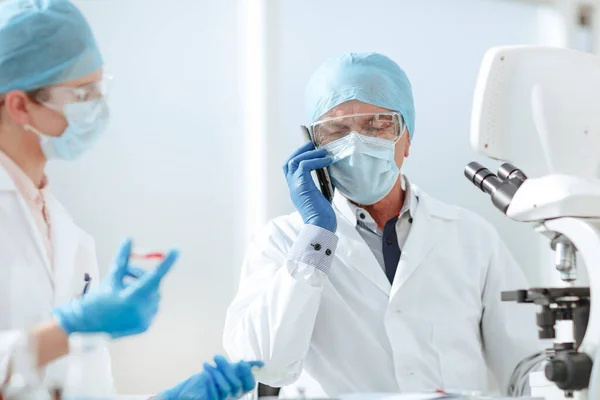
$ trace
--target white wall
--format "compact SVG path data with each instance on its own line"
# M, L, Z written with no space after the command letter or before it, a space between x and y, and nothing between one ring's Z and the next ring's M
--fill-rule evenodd
M122 237L129 234L144 246L162 249L175 246L182 250L182 259L167 280L160 314L149 334L115 343L112 352L118 387L124 393L155 392L201 369L203 361L222 349L220 343L225 310L232 296L244 247L241 222L244 218L241 105L238 99L238 35L236 1L160 0L76 0L91 22L105 55L107 70L115 76L111 102L113 117L109 132L95 150L75 164L53 165L50 172L54 191L82 226L96 238L101 271L106 271ZM533 5L485 0L301 0L273 0L268 3L268 114L266 135L267 173L264 212L269 218L292 210L280 165L301 142L298 125L304 122L303 91L310 74L328 55L349 51L381 51L403 65L414 85L417 111L417 129L406 172L415 183L443 200L470 208L494 222L533 282L538 280L537 236L526 227L508 221L463 176L463 167L476 157L467 143L472 92L481 57L488 46L537 42L536 11Z
M233 280L237 272L241 252L237 221L241 215L241 200L238 193L241 181L239 101L237 93L236 0L207 1L187 0L78 0L77 4L89 18L105 56L106 68L115 78L111 97L112 121L108 134L89 155L74 164L52 166L52 188L83 228L95 236L101 272L106 271L123 237L129 235L146 247L161 249L177 246L183 255L167 279L160 313L150 332L140 337L117 342L112 350L114 369L119 389L125 393L149 393L175 383L187 376L202 369L203 362L221 350L221 334L226 308L233 294Z
M305 0L272 2L270 19L270 60L269 133L268 185L270 195L267 210L273 216L292 210L280 168L287 155L302 143L298 125L305 121L303 96L305 85L313 71L330 55L350 51L378 51L390 56L404 68L413 84L416 106L416 129L410 156L405 165L405 172L412 181L438 198L476 211L494 223L533 283L541 284L544 280L539 273L538 236L527 226L512 222L493 207L488 197L480 192L463 177L463 168L468 162L476 160L495 167L499 164L479 158L471 149L468 140L472 95L482 55L491 46L516 44L537 44L537 5L493 0L373 0L366 2L362 0Z

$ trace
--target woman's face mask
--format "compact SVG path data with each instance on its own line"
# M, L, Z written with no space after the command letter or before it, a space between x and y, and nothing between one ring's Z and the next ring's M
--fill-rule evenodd
M50 93L41 92L37 100L46 108L57 112L63 115L67 123L65 130L59 135L50 135L51 130L47 131L43 128L38 128L28 124L23 127L39 136L42 150L47 159L74 160L91 148L95 144L107 127L109 120L109 110L106 101L106 94L108 78L82 87L73 88L65 87L57 87L49 89Z
M42 150L47 159L51 159L74 160L91 148L95 144L107 127L109 120L109 109L104 99L97 99L84 102L68 104L64 106L63 113L68 123L67 127L63 133L59 136L50 136L45 134L40 130L30 125L25 125L25 129L34 132L39 136Z
M394 154L396 141L363 135L356 132L352 132L344 137L321 147L327 150L333 162L328 169L334 186L347 198L359 204L370 205L377 203L389 194L401 173L395 162Z

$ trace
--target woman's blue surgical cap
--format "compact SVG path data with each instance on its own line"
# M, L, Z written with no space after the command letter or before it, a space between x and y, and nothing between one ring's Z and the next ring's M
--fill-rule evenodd
M305 100L309 121L314 122L333 108L349 100L356 100L376 106L399 112L403 117L412 140L414 132L415 122L415 114L411 83L402 69L391 59L381 54L375 53L348 53L343 55L330 58L313 74L307 86Z
M68 0L5 0L0 3L0 94L14 89L29 91L61 83L80 78L96 71L102 67L102 58L91 29L81 12Z

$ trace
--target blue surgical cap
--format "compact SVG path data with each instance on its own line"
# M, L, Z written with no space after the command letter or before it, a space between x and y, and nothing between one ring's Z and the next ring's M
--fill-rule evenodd
M414 132L415 122L415 114L411 83L402 69L391 59L381 54L375 53L347 53L329 59L313 74L307 86L305 100L308 117L311 123L317 120L333 108L349 100L356 100L369 104L399 112L403 117L412 140Z
M102 67L102 58L91 29L81 12L68 0L6 0L0 3L0 94L16 89L29 91L77 79L94 72Z

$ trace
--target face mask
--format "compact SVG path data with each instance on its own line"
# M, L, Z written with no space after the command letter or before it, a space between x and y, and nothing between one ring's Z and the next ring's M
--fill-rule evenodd
M399 176L400 171L396 165L394 158L395 141L361 135L356 132L352 132L345 137L330 143L321 148L328 150L329 156L333 158L333 162L328 168L334 186L347 198L361 205L369 205L374 204L381 200L391 191Z
M42 150L47 159L52 159L73 160L79 157L94 145L108 125L109 119L109 110L104 98L93 100L68 104L64 105L62 112L67 120L68 126L62 135L56 137L47 135L30 125L25 125L24 129L34 132L39 136ZM56 108L45 106L52 109Z

